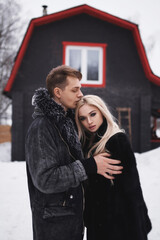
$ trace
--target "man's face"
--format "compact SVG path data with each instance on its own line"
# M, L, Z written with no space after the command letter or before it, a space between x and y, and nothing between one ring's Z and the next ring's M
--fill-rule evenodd
M71 109L75 109L78 102L82 97L83 95L80 89L81 89L81 85L79 79L77 78L72 77L68 76L67 79L68 84L67 85L65 88L65 89L60 91L60 98L59 100L61 104L62 104L65 109L66 110L70 108Z

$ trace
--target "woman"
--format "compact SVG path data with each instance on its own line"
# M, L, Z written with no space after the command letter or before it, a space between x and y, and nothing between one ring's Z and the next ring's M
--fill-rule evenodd
M136 161L128 139L125 133L119 128L105 103L98 96L92 95L85 95L78 103L76 110L76 122L78 129L79 137L82 143L83 150L86 156L89 156L108 151L112 158L121 160L123 167L123 172L118 176L114 177L114 180L109 180L99 175L90 175L85 185L85 197L86 201L84 215L84 221L87 228L87 240L147 240L147 235L151 228L151 223L148 214L147 208L145 203L143 197L136 165Z

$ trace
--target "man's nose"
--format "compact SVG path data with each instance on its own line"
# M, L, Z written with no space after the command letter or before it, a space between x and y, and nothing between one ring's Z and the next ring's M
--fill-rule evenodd
M79 90L78 97L81 98L83 97L83 94L81 90Z

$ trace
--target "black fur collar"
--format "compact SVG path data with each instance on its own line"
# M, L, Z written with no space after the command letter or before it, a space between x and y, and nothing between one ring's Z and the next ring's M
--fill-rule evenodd
M62 137L65 141L70 149L71 154L77 159L83 158L82 150L81 149L81 145L78 138L78 135L75 129L74 122L74 111L70 109L71 110L68 110L66 114L63 107L55 102L50 96L48 90L44 88L40 88L35 91L35 92L32 103L35 107L36 111L34 112L33 117L36 117L36 115L43 115L49 119L52 124L56 125Z

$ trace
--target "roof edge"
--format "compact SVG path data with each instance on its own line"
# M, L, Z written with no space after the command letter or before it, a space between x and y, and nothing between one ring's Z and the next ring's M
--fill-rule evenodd
M107 21L114 24L127 29L131 30L133 33L134 40L139 54L142 65L147 78L153 83L159 86L160 86L160 77L159 77L152 73L146 54L140 35L138 27L138 25L130 22L126 20L119 18L107 13L92 7L88 5L84 4L85 5L80 5L72 8L48 15L32 19L29 25L21 45L17 54L17 56L13 67L11 73L10 77L4 89L4 93L9 92L10 92L11 89L15 78L25 53L35 26L38 26L62 19L77 15L83 13L85 13L102 20Z

